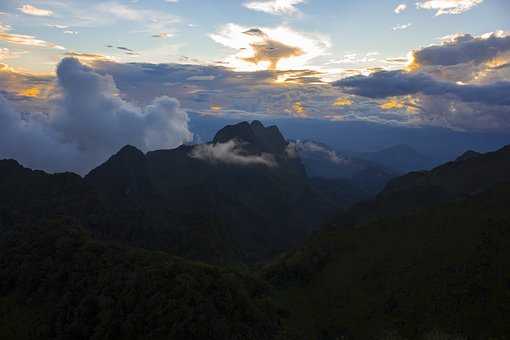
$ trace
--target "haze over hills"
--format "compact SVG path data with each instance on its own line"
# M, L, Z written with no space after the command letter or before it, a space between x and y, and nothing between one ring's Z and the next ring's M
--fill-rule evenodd
M391 170L380 164L367 160L349 154L336 151L324 144L308 140L302 141L293 141L293 146L303 163L309 177L314 178L341 180L347 181L353 186L358 188L358 191L365 194L365 198L369 198L373 196L383 189L390 179L396 176L396 171Z

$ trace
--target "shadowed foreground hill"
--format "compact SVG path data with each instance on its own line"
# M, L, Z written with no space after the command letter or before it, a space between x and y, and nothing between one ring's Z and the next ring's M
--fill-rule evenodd
M304 246L282 256L264 269L264 277L279 288L276 298L291 312L289 327L306 339L434 339L433 334L439 339L507 339L510 332L510 211L507 206L510 196L509 148L493 153L464 157L428 172L412 174L394 180L374 202L354 207L355 216L362 216L364 206L366 216L347 223L344 215L306 242Z
M179 259L160 252L140 250L111 245L95 241L84 231L63 218L32 224L19 224L15 226L0 223L0 339L56 339L60 340L111 339L215 339L219 340L232 339L276 339L280 328L280 318L275 307L268 299L268 286L251 276L233 271Z

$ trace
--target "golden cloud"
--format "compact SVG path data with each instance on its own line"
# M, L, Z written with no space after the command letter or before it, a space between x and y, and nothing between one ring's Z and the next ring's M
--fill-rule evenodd
M219 32L210 35L211 39L220 44L229 48L237 50L237 52L227 57L223 62L238 71L283 70L300 70L308 68L308 62L313 59L324 54L326 50L330 45L329 41L323 37L315 36L297 32L285 26L273 28L250 28L244 27L234 24L226 24Z
M336 99L334 103L333 102L333 106L337 107L350 106L354 103L353 102L351 99L344 97Z

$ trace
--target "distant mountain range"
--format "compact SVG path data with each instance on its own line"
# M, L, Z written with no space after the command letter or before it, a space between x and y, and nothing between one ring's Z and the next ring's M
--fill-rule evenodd
M358 157L375 163L380 164L389 169L392 169L403 175L408 172L420 170L428 170L435 166L439 165L438 162L433 160L433 159L421 154L410 146L404 144L400 144L377 151L371 152L355 153Z
M306 140L308 141L295 141L291 143L302 160L309 177L314 178L343 180L349 182L352 186L357 187L359 192L365 193L365 198L369 198L382 190L389 180L397 176L396 171L392 170L380 164L358 157L353 153L339 152L322 143Z

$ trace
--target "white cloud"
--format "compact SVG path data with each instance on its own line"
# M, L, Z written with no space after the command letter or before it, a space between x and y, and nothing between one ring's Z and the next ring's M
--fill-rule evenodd
M116 85L111 76L99 74L75 59L67 58L60 63L57 70L58 87L53 100L54 107L46 114L23 114L16 112L8 102L0 95L0 158L15 158L27 166L50 171L75 171L83 174L103 161L126 144L134 145L144 151L175 147L192 139L192 134L188 128L188 117L177 100L165 96L157 98L150 104L142 108L132 105L119 97Z
M260 165L268 167L275 167L277 164L274 158L271 154L263 153L259 155L248 154L244 151L241 143L235 140L231 140L225 143L207 144L195 146L191 152L190 157L213 163L222 163L234 165L245 166Z
M407 5L405 4L399 4L394 10L395 13L398 14L402 13L403 12L407 9Z
M460 14L470 10L476 6L481 4L484 0L420 0L417 4L417 8L432 10L437 10L436 16L447 14Z
M218 32L210 35L214 41L225 46L236 50L236 53L226 58L225 63L237 70L250 71L273 69L286 70L305 69L310 61L315 58L324 55L326 51L331 45L328 39L322 36L302 33L295 31L287 26L281 26L274 28L263 27L255 28L244 27L231 23L221 28Z
M304 3L304 0L268 0L266 1L251 1L244 4L245 7L252 10L259 11L267 13L274 15L295 15L299 13L299 10L295 6L299 4Z
M47 24L46 26L48 27L60 29L65 29L69 28L69 26L56 24Z
M398 25L392 28L393 31L402 30L404 30L412 26L412 23L406 23L408 24L404 24Z
M310 141L299 141L299 140L294 143L289 144L290 147L286 150L290 158L294 154L305 154L309 153L316 154L321 154L332 162L336 164L347 164L351 161L337 154L334 150L329 149L324 146L314 142ZM291 150L294 149L294 151Z
M35 16L52 16L53 12L50 10L43 9L27 4L26 4L19 8L18 9L25 14Z

